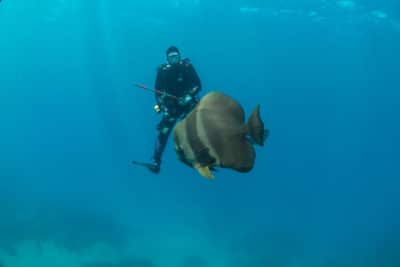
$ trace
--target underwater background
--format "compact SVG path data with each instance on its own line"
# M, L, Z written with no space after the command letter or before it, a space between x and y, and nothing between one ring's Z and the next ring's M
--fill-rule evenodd
M400 122L400 2L396 0L337 1L333 0L222 0L149 0L145 1L39 0L32 1L4 0L0 2L0 267L52 266L70 267L267 267L400 266ZM153 112L154 94L132 86L137 82L153 87L157 66L165 61L165 49L172 44L178 46L184 56L191 59L203 83L202 95L214 90L222 91L239 101L248 115L256 104L261 104L261 116L271 133L264 147L256 147L257 158L254 169L246 175L223 169L217 172L215 181L206 180L177 160L170 137L159 176L131 164L131 160L149 160L152 154L159 117Z

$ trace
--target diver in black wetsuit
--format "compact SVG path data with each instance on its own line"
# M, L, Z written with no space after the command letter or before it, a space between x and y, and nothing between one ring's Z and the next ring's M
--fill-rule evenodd
M198 102L197 95L201 89L201 82L195 69L188 58L182 60L178 48L171 46L166 51L167 62L159 66L156 77L155 88L164 93L162 94L156 93L156 104L154 108L156 112L162 115L162 119L157 125L157 130L158 134L155 145L154 153L152 159L152 164L148 165L149 170L159 174L162 156L170 134L177 121L184 118L195 106Z

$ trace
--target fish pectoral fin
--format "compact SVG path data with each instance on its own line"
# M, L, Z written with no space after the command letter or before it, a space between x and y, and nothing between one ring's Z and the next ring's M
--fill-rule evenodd
M215 178L211 172L210 168L208 167L210 166L195 166L195 168L199 173L202 176L208 179L213 179Z

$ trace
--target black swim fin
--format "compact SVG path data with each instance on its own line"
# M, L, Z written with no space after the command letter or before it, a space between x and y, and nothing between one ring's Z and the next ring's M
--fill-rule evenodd
M134 165L146 167L148 169L152 172L155 173L159 173L160 169L160 165L156 164L157 163L142 162L133 160L132 163Z

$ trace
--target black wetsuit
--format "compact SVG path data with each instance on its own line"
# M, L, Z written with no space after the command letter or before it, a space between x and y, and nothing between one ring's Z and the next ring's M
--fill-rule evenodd
M177 65L162 64L158 69L156 79L155 88L161 91L180 98L189 94L193 99L184 105L180 105L177 99L170 97L163 97L156 93L156 103L160 106L162 114L162 119L157 125L158 134L155 146L153 157L154 162L159 165L169 136L174 126L178 120L184 118L194 107L198 101L196 96L201 89L201 82L196 71L188 59L183 59Z

